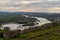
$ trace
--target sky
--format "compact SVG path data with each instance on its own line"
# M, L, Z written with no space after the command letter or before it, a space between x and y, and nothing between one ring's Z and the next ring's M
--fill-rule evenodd
M15 12L13 11L17 12L15 11L22 12L60 12L60 0L0 0L0 11L8 11Z

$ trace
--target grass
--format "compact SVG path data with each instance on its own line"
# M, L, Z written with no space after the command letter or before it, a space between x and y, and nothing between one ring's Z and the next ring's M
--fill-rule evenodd
M34 31L23 34L21 34L19 38L15 38L13 39L13 38L9 40L20 40L20 39L25 40L60 40L60 25L59 25L57 26L56 26L48 28L42 30ZM8 39L0 38L0 40L6 40Z
M21 35L20 38L28 40L60 40L60 25L58 26L57 26L45 29L41 30L28 33L26 33Z

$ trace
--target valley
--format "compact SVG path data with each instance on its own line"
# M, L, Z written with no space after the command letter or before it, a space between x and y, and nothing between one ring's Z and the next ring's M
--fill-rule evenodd
M28 12L27 13L25 12L26 13L22 12L18 12L14 13L16 12L12 13L6 13L8 12L4 13L6 12L1 12L0 15L0 40L55 40L59 40L60 36L59 37L60 33L59 31L60 27L60 15L59 17L60 14L55 14L51 13L53 14L43 13L34 13L36 14ZM45 16L45 14L46 14L46 15ZM50 16L51 16L51 17L50 18ZM47 37L48 37L48 38L47 39ZM52 38L53 38L54 39L52 39Z

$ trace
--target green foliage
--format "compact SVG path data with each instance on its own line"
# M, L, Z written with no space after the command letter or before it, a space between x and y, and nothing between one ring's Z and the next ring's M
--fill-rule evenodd
M29 40L60 40L60 25L58 26L57 26L45 29L41 30L28 33L23 34L20 36L22 39Z
M31 24L32 26L37 19L33 18L26 18L25 16L19 15L14 15L16 14L12 15L13 14L9 15L3 16L5 15L0 16L0 24L4 24L10 22L14 22L20 24L28 24L26 25L30 24L29 25Z

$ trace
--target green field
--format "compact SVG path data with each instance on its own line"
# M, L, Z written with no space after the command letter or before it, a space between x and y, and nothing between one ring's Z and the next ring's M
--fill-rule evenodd
M48 28L42 30L34 31L22 34L17 38L8 39L2 38L0 38L0 40L60 40L60 25L59 25L57 26L56 26Z
M22 39L31 40L60 40L60 25L58 26L57 26L45 29L41 30L28 33L23 34L20 36Z

